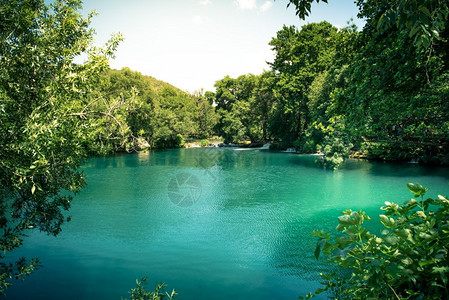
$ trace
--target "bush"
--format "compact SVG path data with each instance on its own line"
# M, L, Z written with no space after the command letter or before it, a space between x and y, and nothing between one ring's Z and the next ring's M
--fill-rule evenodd
M136 287L132 289L129 293L131 296L131 300L165 300L163 299L171 300L175 300L177 294L174 289L170 294L165 290L166 286L164 283L160 284L156 284L155 291L148 291L142 286L146 281L146 277L144 277L140 280L142 281L136 280ZM124 299L121 300L127 300L126 298Z
M317 144L314 140L310 139L307 139L303 144L301 148L303 153L316 153L317 151Z
M206 147L209 146L210 143L209 140L206 139L202 139L199 144L201 148L202 147Z
M338 137L332 137L326 136L324 140L324 146L317 147L317 149L321 150L324 155L320 157L318 162L327 169L336 169L340 167L348 156L349 150L352 146L351 144L348 145L344 140Z
M328 290L335 298L344 299L444 299L449 293L448 285L449 265L448 253L449 239L449 199L440 195L435 199L423 200L427 189L418 184L408 183L408 188L417 199L412 199L403 205L387 202L381 209L386 212L379 217L384 228L379 236L370 233L363 225L364 221L371 219L362 211L345 210L338 219L339 224L336 229L341 233L332 242L329 234L322 231L314 231L311 235L319 237L314 253L317 260L322 252L328 257L328 262L344 270L336 276L335 273L321 274L323 287L314 293L318 294ZM311 292L305 298L314 297Z
M368 154L368 158L373 160L396 161L400 161L404 162L409 161L413 159L419 158L423 156L424 152L422 148L418 146L416 142L408 142L399 141L395 142L365 142L362 146L362 150L366 150Z
M173 134L168 136L162 137L157 140L155 144L157 149L176 148L180 148L184 146L185 141L182 135L180 134Z

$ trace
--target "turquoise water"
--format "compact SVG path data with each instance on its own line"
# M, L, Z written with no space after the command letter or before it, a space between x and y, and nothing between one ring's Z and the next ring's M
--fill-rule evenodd
M84 166L88 187L75 197L70 214L74 219L64 225L62 233L56 238L33 232L16 255L40 258L44 266L23 282L14 282L14 286L7 291L9 299L118 299L129 296L128 291L135 286L135 279L146 276L148 280L147 288L153 288L155 282L166 282L169 289L174 288L179 292L179 299L293 299L317 288L317 273L324 270L324 266L313 258L312 238L309 234L315 229L334 230L339 212L347 208L366 210L373 218L372 231L378 231L376 224L380 206L386 201L403 203L412 196L405 187L406 182L417 182L429 188L428 196L449 195L449 169L427 168L412 164L399 165L353 161L348 161L343 169L333 172L316 167L313 156L254 150L241 151L232 149L180 149L91 159Z

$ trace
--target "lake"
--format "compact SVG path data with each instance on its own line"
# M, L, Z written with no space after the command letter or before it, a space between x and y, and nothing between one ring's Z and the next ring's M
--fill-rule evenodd
M373 220L367 223L373 232L378 233L378 216L381 212L379 208L386 201L402 203L412 197L405 184L413 181L431 189L426 196L449 195L449 169L424 167L413 164L390 164L348 160L342 169L335 172L316 167L314 156L258 150L214 149L201 148L169 150L89 159L83 167L89 185L74 199L70 213L72 221L63 225L63 230L57 238L36 232L32 233L15 255L40 258L44 266L22 282L17 282L7 291L9 299L118 299L129 296L128 291L135 286L135 278L148 277L147 287L152 290L155 282L167 282L169 291L174 287L179 293L178 299L294 299L318 287L318 273L327 267L314 259L311 232L316 229L334 230L340 211L348 208L366 210Z

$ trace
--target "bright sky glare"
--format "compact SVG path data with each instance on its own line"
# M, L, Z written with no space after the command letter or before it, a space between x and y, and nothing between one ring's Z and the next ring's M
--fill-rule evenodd
M110 38L112 33L122 32L125 39L120 45L115 58L111 63L112 68L119 69L126 67L167 82L185 91L192 92L202 89L214 91L214 82L228 75L235 77L249 73L258 74L270 68L265 61L272 61L274 56L268 43L284 25L294 25L298 27L308 23L326 20L338 27L344 27L349 19L353 18L360 30L365 22L357 18L358 9L352 0L330 0L328 4L322 3L312 6L312 15L304 21L299 20L293 7L286 8L288 1L284 0L129 0L84 0L84 13L95 10L99 13L93 20L92 25L97 31L96 41L101 44Z

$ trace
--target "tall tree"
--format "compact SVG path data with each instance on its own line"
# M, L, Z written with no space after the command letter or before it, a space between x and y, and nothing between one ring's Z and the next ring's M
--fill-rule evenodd
M444 116L449 113L449 105L441 99L447 98L448 83L447 85L449 53L447 49L448 29L437 33L439 38L431 39L430 44L418 41L423 37L414 37L408 26L402 26L402 21L394 26L379 26L392 9L392 4L372 1L359 2L361 6L361 15L367 18L367 23L360 37L360 51L346 73L349 88L341 92L338 105L340 113L346 115L346 123L352 135L360 140L369 141L362 145L371 157L392 160L408 160L418 158L424 162L448 160L447 146L449 141L447 134L448 122ZM405 18L403 14L397 18ZM404 9L397 6L398 10Z
M217 133L225 138L225 142L236 142L248 139L254 141L260 138L254 125L256 121L253 117L253 112L250 104L253 91L257 83L258 77L252 74L246 74L235 79L227 76L215 83L216 91L214 101L217 105L217 112L220 117L217 126Z
M195 118L195 122L197 125L197 130L196 137L201 138L206 138L211 137L214 133L214 128L218 120L218 116L215 111L215 107L213 105L213 99L211 99L201 91L194 94L193 96L196 101L197 107L198 112Z
M447 44L449 33L447 26L449 15L449 5L448 1L430 0L420 1L416 0L408 1L403 0L387 1L359 0L355 2L360 10L359 17L366 19L366 24L354 43L358 49L353 59L339 76L338 82L343 83L345 88L340 85L329 89L327 81L332 80L332 73L318 79L312 86L314 92L328 90L332 103L332 113L339 117L339 128L345 128L346 135L350 136L358 149L363 150L369 157L391 160L407 160L419 158L423 162L441 162L447 164L449 160L447 129L449 125L446 116L449 111L447 102L448 84L447 86L449 56ZM299 16L303 18L309 14L312 0L291 0ZM323 96L312 96L314 104Z
M87 19L80 14L81 0L57 1L47 6L43 0L0 0L0 82L0 225L1 231L0 294L11 284L10 280L27 275L37 267L39 261L22 259L15 262L8 259L9 252L20 246L27 231L34 229L53 235L58 234L65 219L63 211L70 209L71 195L61 191L78 192L84 185L83 175L78 168L87 154L83 146L89 132L97 127L99 119L103 119L107 116L114 122L121 122L114 115L115 111L113 107L100 111L92 108L102 97L96 90L100 75L108 66L108 57L112 56L121 37L115 37L102 48L92 47L93 33L90 25L91 13ZM88 53L88 58L84 64L75 64L74 59L83 53Z
M274 107L275 111L271 124L271 129L274 138L278 139L286 146L291 146L294 142L301 145L304 132L310 121L310 115L308 103L308 89L316 76L331 66L335 52L335 37L337 33L337 29L327 22L309 24L304 26L298 31L294 26L284 27L270 43L276 56L271 66L277 77L276 91L277 95L277 99Z
M273 72L269 71L266 71L259 76L257 83L253 91L251 101L251 105L253 114L253 118L260 129L262 135L260 139L264 142L270 140L269 129L269 123L270 115L275 99L275 93L274 93L276 78Z

